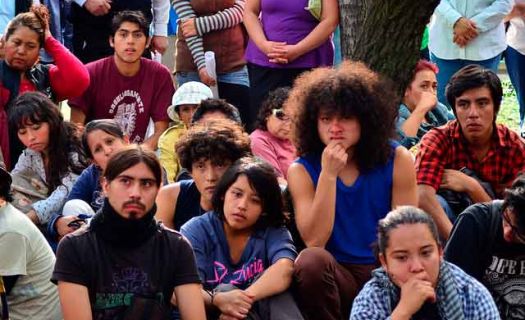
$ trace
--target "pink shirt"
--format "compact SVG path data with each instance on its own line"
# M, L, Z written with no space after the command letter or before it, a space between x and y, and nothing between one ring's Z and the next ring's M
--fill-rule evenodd
M296 157L296 150L290 140L283 140L273 136L270 132L259 129L254 130L250 135L251 143L251 147L253 154L265 160L274 167L279 177L287 178L287 170Z

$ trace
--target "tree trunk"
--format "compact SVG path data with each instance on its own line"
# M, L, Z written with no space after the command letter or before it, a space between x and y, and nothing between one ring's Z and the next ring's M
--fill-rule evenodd
M424 30L435 8L439 4L439 0L414 1L410 0L339 0L341 23L341 44L343 58L362 61L372 69L392 79L399 95L401 97L411 77L413 68L419 58L419 51Z

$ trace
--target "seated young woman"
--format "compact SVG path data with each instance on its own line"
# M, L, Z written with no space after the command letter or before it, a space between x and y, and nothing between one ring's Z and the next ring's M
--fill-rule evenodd
M49 29L49 13L46 7L42 5L33 5L29 12L21 13L11 20L7 26L4 36L5 42L4 46L5 56L0 62L0 148L8 169L13 167L24 147L17 138L16 128L8 126L7 119L13 111L12 101L20 95L26 92L41 92L56 102L81 95L89 85L89 74L83 63L79 60L57 40L53 38ZM41 49L45 49L51 56L55 65L46 65L39 62L39 54ZM5 32L1 29L0 34Z
M395 96L387 83L363 64L346 62L336 69L321 68L304 74L297 79L285 107L294 117L294 142L300 157L288 169L288 184L295 212L295 220L299 233L307 248L300 253L295 264L298 301L305 317L312 319L334 320L348 318L352 301L366 281L370 279L370 272L378 265L370 246L376 241L375 235L376 223L397 205L417 205L417 198L415 172L412 157L406 149L392 140L397 106Z
M399 113L396 127L400 144L409 149L418 143L422 136L427 132L434 127L440 126L455 118L445 105L441 104L437 99L437 82L436 75L439 71L436 65L426 60L420 60L416 65L413 72L413 77L405 91L402 102L399 107Z
M285 292L291 283L293 272L293 262L297 254L289 232L284 226L285 218L280 188L273 168L268 164L255 158L246 157L238 160L225 172L215 190L212 201L213 211L192 219L181 227L181 233L188 238L195 252L198 270L204 289L202 293L208 310L209 319L217 316L241 319L253 315L257 319L303 319L291 295Z
M282 107L287 98L290 90L288 87L283 87L270 92L268 96L262 105L255 125L256 129L250 135L251 143L251 147L253 154L263 159L273 166L278 176L280 184L287 185L286 178L288 169L290 165L296 157L296 151L291 141L291 118Z
M100 178L105 168L110 157L116 152L120 150L129 144L129 138L125 136L122 130L116 122L112 119L101 119L94 120L86 124L82 137L82 144L85 154L93 163L83 171L74 184L68 196L62 212L55 214L51 219L48 225L48 234L52 239L59 238L77 229L82 222L87 218L93 216L95 212L99 210L103 203L104 199L100 182Z
M181 181L161 187L156 200L157 208L156 218L161 221L167 227L179 230L182 225L193 217L198 216L212 209L211 198L218 182L228 167L239 158L250 154L250 144L249 137L237 123L224 119L219 119L208 122L194 124L175 146L182 167L189 171L193 179Z
M53 214L61 210L79 174L86 168L87 164L81 145L78 128L72 123L64 121L59 109L50 99L40 92L28 92L15 99L9 117L10 127L14 128L21 142L26 148L20 156L12 172L13 175L31 173L36 175L46 184L48 191L46 199L34 202L26 214L35 224L46 224Z
M350 320L372 319L395 319L500 319L499 313L491 295L485 287L458 267L445 261L436 226L432 218L423 211L415 207L405 206L392 211L379 222L377 236L377 247L381 268L374 270L371 279L354 300Z

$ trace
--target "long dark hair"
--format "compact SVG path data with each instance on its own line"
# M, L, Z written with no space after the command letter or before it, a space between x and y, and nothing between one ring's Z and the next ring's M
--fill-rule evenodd
M13 128L15 132L29 124L46 123L49 125L49 138L48 153L49 160L46 169L46 182L49 188L49 194L62 184L61 179L71 172L79 175L88 164L81 146L78 127L74 124L63 120L63 117L58 108L47 96L39 92L28 92L18 97L13 101L9 118L9 125ZM78 160L71 157L72 153L78 155Z
M213 209L220 219L224 221L224 211L223 211L225 195L227 191L240 175L246 176L250 184L261 200L262 213L255 225L255 229L263 229L270 226L278 227L284 225L286 221L286 217L284 213L284 204L279 185L273 167L267 163L255 157L243 157L236 161L224 174L220 180L215 190L212 200Z

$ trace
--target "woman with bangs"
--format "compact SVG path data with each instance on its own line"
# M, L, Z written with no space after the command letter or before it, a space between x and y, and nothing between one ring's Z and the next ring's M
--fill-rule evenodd
M345 62L337 69L318 69L303 75L297 80L284 109L297 116L294 125L296 149L300 158L288 169L288 185L293 201L297 228L307 248L301 252L295 263L295 270L301 310L307 319L339 319L348 318L352 301L362 286L370 277L370 272L378 264L370 246L376 240L375 233L377 222L398 205L417 205L415 172L411 156L407 150L391 139L394 135L397 100L388 83L361 63Z
M48 222L52 214L60 211L79 174L86 168L87 164L81 145L78 128L72 123L64 121L59 109L52 101L43 94L38 92L30 92L22 95L14 100L12 111L9 116L9 125L14 129L25 148L20 156L12 172L13 175L30 173L35 174L45 183L48 190L46 199L34 202L26 215L36 224L44 224Z
M293 269L293 262L297 255L291 236L285 225L285 217L281 192L273 167L267 163L252 157L245 157L236 161L223 175L215 190L212 200L213 210L191 220L181 227L181 233L191 242L196 258L197 266L204 289L202 293L207 309L208 319L270 319L274 320L303 319L291 295L287 291L292 281Z

